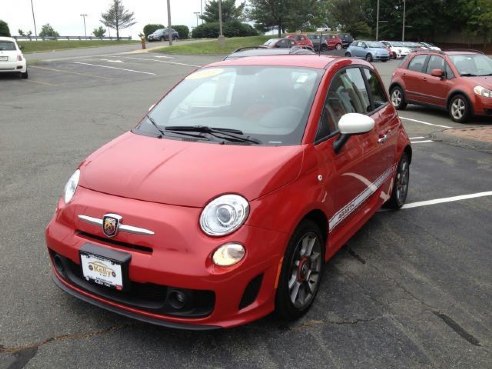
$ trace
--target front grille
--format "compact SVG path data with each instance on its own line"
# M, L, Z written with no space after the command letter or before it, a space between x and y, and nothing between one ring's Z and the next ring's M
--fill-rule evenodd
M211 291L183 289L149 283L140 283L132 281L128 281L123 291L119 291L87 281L83 276L80 265L50 250L50 255L53 263L59 275L70 284L74 285L90 293L127 306L147 311L156 314L190 318L201 318L210 315L214 308L215 302L215 293ZM186 302L181 306L177 307L173 297L177 291L183 293L186 297Z
M99 243L112 245L118 247L131 250L135 250L141 252L151 254L153 253L153 249L147 246L137 245L119 241L112 239L99 236L95 235L85 232L81 231L76 231L77 235L82 238L90 240L98 241Z

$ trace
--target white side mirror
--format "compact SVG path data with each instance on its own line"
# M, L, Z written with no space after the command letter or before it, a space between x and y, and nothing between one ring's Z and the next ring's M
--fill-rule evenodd
M365 133L370 131L374 128L375 122L372 118L366 115L361 114L357 113L347 113L341 117L338 123L338 127L341 134L349 134L347 135Z

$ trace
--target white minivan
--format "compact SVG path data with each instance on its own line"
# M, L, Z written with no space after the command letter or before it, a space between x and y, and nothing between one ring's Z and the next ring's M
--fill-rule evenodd
M26 60L23 55L15 39L8 37L0 37L0 73L17 73L24 79L28 78L28 74Z

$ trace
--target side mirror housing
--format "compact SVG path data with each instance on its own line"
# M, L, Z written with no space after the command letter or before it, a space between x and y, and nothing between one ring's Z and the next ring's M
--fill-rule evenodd
M431 75L435 77L442 78L444 77L444 71L440 69L432 69L431 74Z
M357 113L347 113L341 117L338 123L338 127L340 132L339 138L334 142L333 146L335 153L338 153L349 139L351 135L361 134L366 133L370 131L374 128L375 122L372 118L366 115L361 114Z

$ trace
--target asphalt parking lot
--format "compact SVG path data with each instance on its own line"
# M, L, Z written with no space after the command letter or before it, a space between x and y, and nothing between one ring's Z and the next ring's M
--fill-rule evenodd
M490 368L492 364L492 265L492 155L483 146L465 145L448 141L438 133L449 128L464 128L450 120L445 112L411 106L400 115L413 143L410 189L406 207L398 212L380 212L328 263L317 301L309 313L295 324L287 325L269 317L245 326L228 330L205 332L178 331L137 322L100 309L68 296L53 284L43 233L66 181L80 162L96 148L134 126L153 102L185 75L199 66L218 60L220 56L167 56L151 54L108 54L86 56L79 54L42 61L31 67L28 80L0 75L0 217L1 221L0 260L0 369L29 368L324 368ZM376 64L386 85L399 61ZM492 119L477 118L465 127L492 126Z

